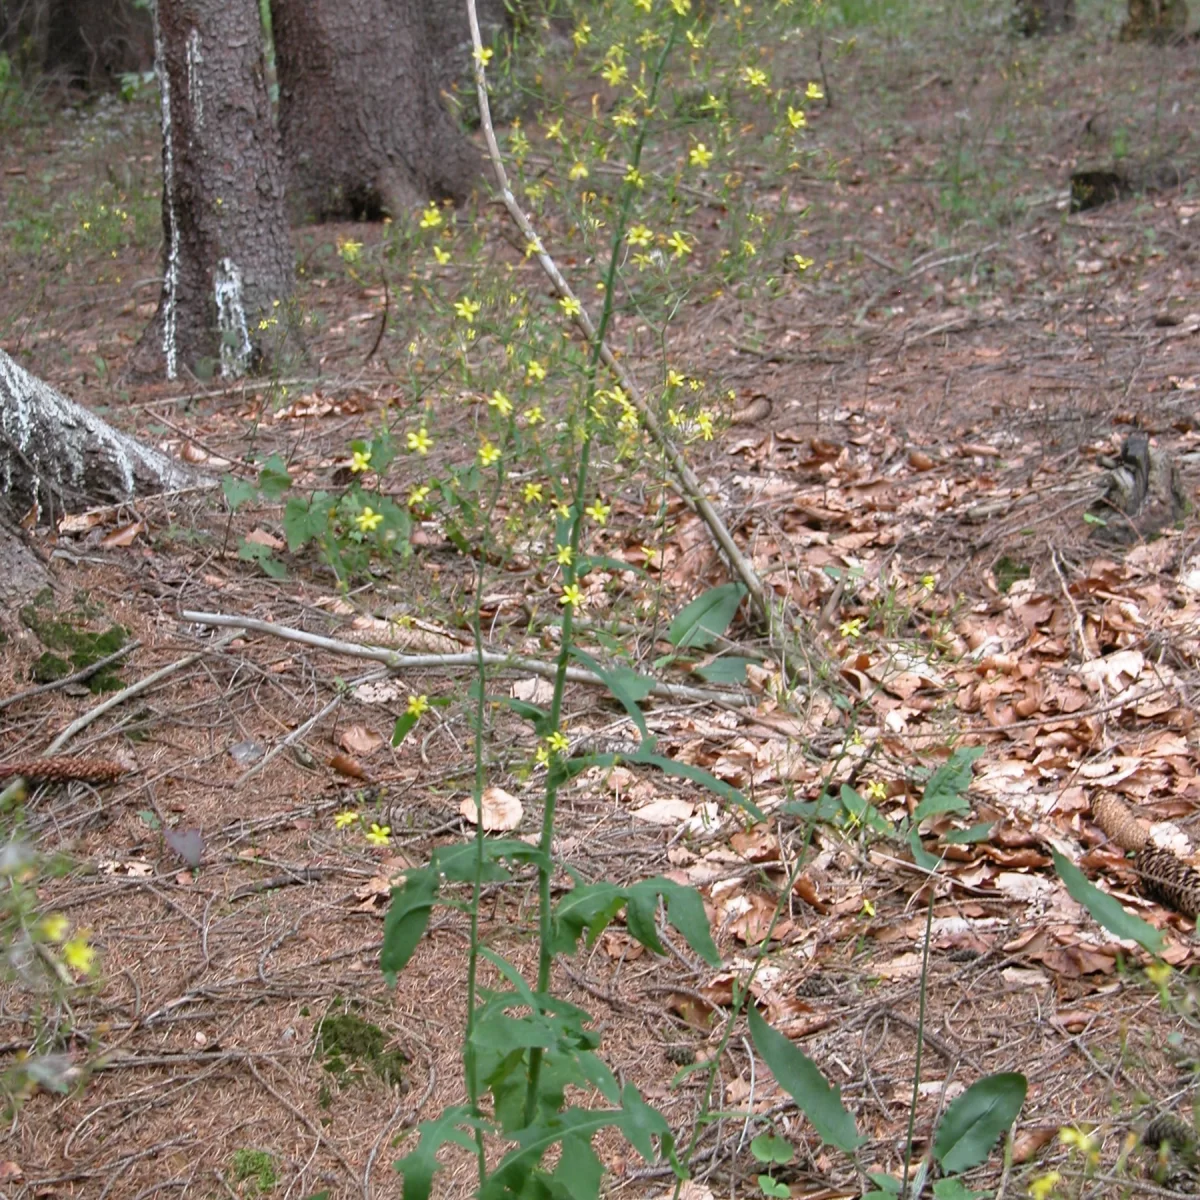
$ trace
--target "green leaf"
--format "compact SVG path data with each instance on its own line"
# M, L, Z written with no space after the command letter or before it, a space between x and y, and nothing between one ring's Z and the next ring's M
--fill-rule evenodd
M902 1190L902 1181L889 1174L878 1172L868 1172L868 1177L880 1190L880 1194L899 1196Z
M659 1138L663 1150L674 1162L673 1143L670 1127L661 1113L647 1102L633 1084L626 1084L622 1091L622 1101L616 1122L629 1142L648 1163L656 1159L652 1138ZM676 1166L677 1175L680 1169Z
M971 844L987 840L993 827L996 822L990 821L972 825L966 829L949 831L941 838L945 843L953 845L964 844Z
M912 821L915 826L925 819L944 812L964 812L969 810L969 804L962 795L969 787L972 776L972 764L985 752L983 747L961 747L954 751L949 760L934 772L926 783L922 799L913 814Z
M791 1188L784 1183L773 1180L768 1174L758 1174L757 1181L760 1189L764 1195L782 1200L788 1200L791 1195Z
M488 697L490 702L507 707L519 717L530 722L535 733L540 737L548 736L553 730L550 720L551 714L546 710L536 705L512 697L492 695Z
M776 1080L808 1117L822 1140L849 1154L866 1140L858 1135L854 1119L841 1103L840 1088L828 1083L814 1063L785 1036L771 1027L752 1004L747 1009L750 1032L754 1046L774 1075Z
M967 1188L956 1175L934 1181L932 1189L935 1200L980 1200L993 1194L990 1190L978 1191Z
M692 667L693 672L707 682L715 684L737 685L746 683L746 667L755 660L736 656L729 656L715 659L706 665Z
M842 803L831 792L823 792L816 801L791 801L782 806L780 811L784 814L797 817L806 823L810 821L834 824L844 811Z
M1026 1098L1027 1080L1021 1073L1000 1073L988 1076L975 1082L949 1106L939 1125L933 1148L934 1156L945 1172L957 1174L974 1168L986 1160L997 1140L1015 1121Z
M238 557L242 560L256 562L266 574L275 579L282 579L286 577L286 569L282 563L275 559L271 549L263 544L242 539L239 546Z
M273 453L267 460L260 473L258 487L264 496L273 501L277 501L291 488L292 480L282 456Z
M418 1127L419 1140L415 1150L395 1163L395 1168L403 1177L403 1200L428 1200L432 1187L433 1176L440 1165L437 1160L437 1152L446 1143L454 1143L474 1153L475 1141L461 1125L473 1127L476 1122L468 1105L446 1108L435 1120L420 1123Z
M234 511L258 495L258 489L255 483L237 478L231 475L225 475L222 479L222 489L229 508Z
M792 1146L786 1140L771 1132L767 1132L757 1136L751 1141L750 1148L752 1155L758 1162L768 1164L786 1164L792 1160L794 1152Z
M1056 871L1064 883L1071 898L1083 905L1099 924L1118 937L1135 941L1152 954L1161 954L1163 946L1162 935L1148 923L1128 911L1113 897L1101 891L1088 881L1081 871L1057 851L1051 850Z
M713 968L721 965L721 957L712 939L708 917L699 892L694 888L663 877L647 881L643 886L652 887L665 899L667 922L683 936L689 947Z
M684 778L700 784L715 794L732 802L748 813L757 821L764 821L765 817L759 808L746 798L740 791L704 770L691 764L679 762L653 753L646 749L639 749L637 754L625 758L629 762L656 766L669 776Z
M1101 526L1107 526L1108 522L1103 518L1096 514L1085 512L1083 515L1084 522L1092 525Z
M925 850L923 846L917 828L910 829L908 839L911 852L916 865L928 871L935 871L941 865L941 858Z
M392 889L390 905L385 919L380 964L385 977L394 986L397 973L407 964L425 931L439 887L438 873L429 867L421 870L410 872L403 886Z
M591 1145L591 1137L573 1134L563 1136L561 1157L551 1177L561 1193L573 1200L597 1200L604 1171L604 1166Z
M399 746L408 734L418 723L419 717L411 712L405 712L395 721L391 742L393 747Z
M747 590L741 583L731 582L710 589L687 605L672 622L667 634L669 642L676 647L699 649L707 647L727 630Z
M652 745L654 741L647 729L644 716L638 704L652 692L655 681L634 671L630 668L622 665L611 669L603 667L596 659L576 646L571 646L571 655L586 666L598 676L622 705L642 735L643 743L648 742Z

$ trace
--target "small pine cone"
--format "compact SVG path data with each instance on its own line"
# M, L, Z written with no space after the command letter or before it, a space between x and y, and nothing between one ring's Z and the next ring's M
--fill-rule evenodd
M128 772L128 767L114 760L81 756L52 756L43 758L20 760L0 766L0 779L20 776L30 780L49 782L79 781L100 784L111 782Z
M1144 823L1137 819L1123 800L1111 793L1103 793L1094 800L1092 806L1092 817L1094 822L1115 844L1128 851L1141 851L1148 841L1148 831Z
M1196 1135L1190 1124L1173 1113L1161 1113L1150 1122L1142 1136L1142 1143L1150 1149L1157 1150L1165 1144L1175 1150L1186 1150L1195 1143Z
M1146 895L1189 917L1200 917L1200 873L1167 850L1147 846L1137 854L1133 864L1140 877L1142 888Z
M796 996L804 998L818 998L833 995L837 990L835 984L819 972L805 977L799 982L796 988Z

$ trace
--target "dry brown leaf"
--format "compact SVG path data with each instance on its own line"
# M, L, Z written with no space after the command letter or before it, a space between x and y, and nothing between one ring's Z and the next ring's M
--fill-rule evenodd
M487 832L506 832L517 828L523 816L523 807L517 798L498 786L490 786L483 791L478 809L473 796L467 796L460 806L460 813L470 824L476 824L480 818L480 809L482 814L482 827Z
M286 544L283 540L258 526L244 537L245 542L260 545L279 552L285 548Z
M359 763L348 755L336 754L330 758L328 765L334 770L345 777L366 781L369 777L368 773Z
M632 811L632 817L636 820L650 824L662 826L673 826L691 817L695 811L695 805L682 799L667 797L652 802Z
M353 755L367 756L373 753L383 745L384 740L382 736L360 724L345 727L339 734L338 743L342 749Z
M115 530L106 535L100 542L101 547L105 549L121 548L130 546L147 527L144 521L140 519Z

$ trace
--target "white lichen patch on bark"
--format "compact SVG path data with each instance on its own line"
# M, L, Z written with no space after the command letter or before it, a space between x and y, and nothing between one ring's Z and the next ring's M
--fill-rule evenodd
M220 337L220 354L221 374L223 378L236 378L245 374L250 364L252 348L246 317L242 275L238 267L229 257L220 260L214 273L214 291L217 310L217 320Z
M23 369L10 357L0 350L0 480L7 500L24 508L34 507L39 517L48 501L58 510L72 505L121 501L152 491L186 487L209 482L167 455L120 432Z
M202 75L200 68L203 62L200 46L200 37L198 29L192 28L188 33L186 59L189 98L194 126L198 129L203 126L203 108Z
M163 294L161 302L162 342L167 380L177 379L178 367L177 328L180 261L180 234L175 202L176 177L172 142L171 93L158 14L157 4L152 4L155 56L155 68L159 83L163 145L163 187L166 200L169 237Z

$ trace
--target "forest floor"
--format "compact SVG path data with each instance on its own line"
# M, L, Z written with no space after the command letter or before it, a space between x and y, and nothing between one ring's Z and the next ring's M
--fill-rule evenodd
M1132 1136L1159 1110L1190 1116L1200 1051L1192 921L1141 896L1127 862L1088 819L1096 795L1119 794L1185 852L1200 803L1200 525L1194 517L1132 541L1088 515L1127 434L1142 430L1178 467L1191 505L1200 499L1200 70L1196 48L1119 44L1114 7L1085 5L1079 29L1057 40L1016 40L996 18L845 27L826 66L831 105L810 109L811 137L837 168L802 180L805 250L817 266L764 301L728 290L670 330L670 359L732 401L732 418L688 453L746 551L796 608L835 675L790 711L750 675L747 706L647 700L646 719L663 755L705 768L765 809L847 784L873 796L880 822L822 821L753 993L762 1010L837 1083L865 1138L861 1167L899 1175L922 1036L914 1152L924 1153L937 1114L975 1078L1022 1071L1030 1084L1007 1162L997 1153L965 1182L1016 1196L1055 1169L1060 1197L1155 1191ZM417 1124L460 1100L466 915L442 910L394 990L379 973L382 922L391 880L471 830L459 813L473 776L465 676L431 668L367 690L342 685L373 665L259 632L225 641L179 613L196 609L339 638L363 615L417 617L452 646L466 635L475 568L431 522L418 527L413 557L346 597L311 559L289 560L280 580L238 554L239 541L280 546L280 506L252 502L231 515L213 491L132 504L52 541L55 593L32 622L123 628L141 645L118 665L120 686L188 661L78 734L70 752L130 755L137 770L110 786L44 786L28 805L31 827L78 866L42 889L44 903L91 930L103 964L98 983L73 1003L74 1052L100 1065L74 1093L32 1097L0 1141L0 1196L399 1196L398 1158ZM422 330L367 267L350 271L338 246L357 240L369 264L391 234L381 224L297 229L297 308L312 317L308 360L272 382L123 385L120 369L155 308L160 277L156 116L147 98L54 110L0 148L0 343L20 364L118 424L221 475L276 452L319 484L345 468L348 444L415 400L398 365ZM713 972L679 945L661 959L640 949L619 925L555 971L555 989L593 1013L608 1062L685 1131L700 1106L704 1074L676 1075L717 1046L733 980L753 960L804 827L777 818L756 827L687 783L634 769L583 773L562 792L555 856L586 878L628 883L664 872L702 886L725 966ZM691 1197L760 1195L750 1138L768 1126L792 1143L797 1158L773 1174L796 1197L858 1196L864 1183L849 1157L824 1146L749 1051L740 1028L723 1049L713 1119L697 1143ZM964 824L992 822L986 836L947 851L923 975L928 879L895 829L954 745L980 746ZM681 605L727 577L701 526L681 510L653 571L662 621L633 625L601 585L590 620L619 634L648 672ZM493 646L552 661L554 594L519 555L485 580L486 633ZM1155 984L1133 943L1120 943L1067 894L1050 861L1056 847L1162 933L1175 977ZM100 699L79 686L32 695L0 710L0 760L28 758ZM540 792L528 727L498 708L487 752L489 777L524 803L520 835L535 831ZM1070 212L1067 176L1078 163L1172 165L1179 175L1090 211ZM521 882L486 897L485 937L520 967L533 966L532 889ZM630 740L632 727L610 698L580 684L567 692L571 741ZM613 1196L669 1196L671 1172L601 1138ZM630 561L654 530L635 483L617 494L604 552ZM43 642L15 619L0 650L0 698L27 691ZM496 205L464 217L492 263L519 262ZM389 736L411 693L446 700L395 750ZM7 1054L26 1044L28 1014L11 988L0 1017ZM392 829L385 849L334 828L347 808ZM462 1153L438 1179L435 1195L469 1195L474 1164ZM453 383L431 383L445 405L434 461L454 430ZM810 40L790 45L800 73L822 78ZM491 681L491 691L540 695L519 671ZM728 632L739 649L765 650L744 615ZM406 494L415 460L400 458L388 484ZM1063 1126L1089 1132L1096 1155L1058 1138Z

